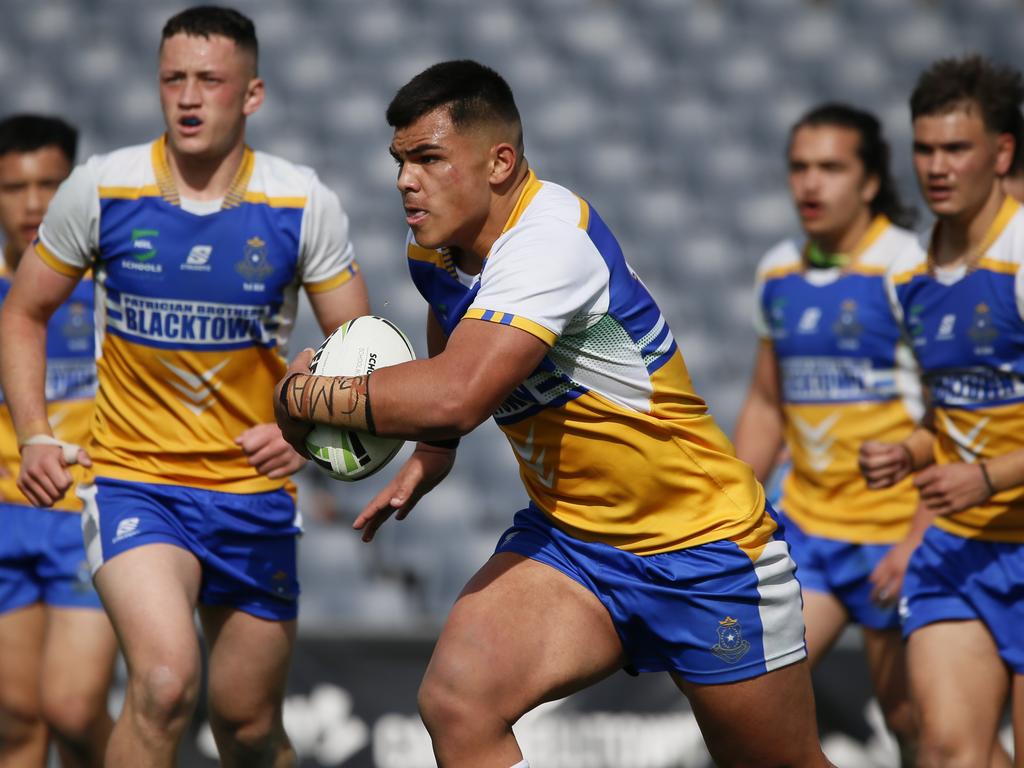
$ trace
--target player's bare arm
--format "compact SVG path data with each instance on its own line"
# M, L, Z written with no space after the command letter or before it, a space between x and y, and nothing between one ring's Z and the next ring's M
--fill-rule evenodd
M740 413L736 428L735 445L737 456L751 465L758 479L763 483L770 474L783 443L783 416L779 388L778 363L770 342L763 340L759 344L749 391Z
M885 488L890 487L914 472L929 466L934 460L933 449L934 433L924 426L918 426L907 438L897 444L879 441L867 441L860 446L858 461L859 466L869 488Z
M458 324L443 353L435 357L381 369L369 377L321 377L298 372L303 362L297 358L275 392L275 407L280 427L294 447L306 434L296 429L296 422L309 425L320 423L370 432L383 436L420 440L446 439L467 434L491 415L509 393L535 369L549 348L539 339L517 328L471 319Z
M45 359L47 324L51 315L70 295L79 279L58 273L43 262L30 245L21 260L10 292L0 313L0 379L12 416L20 444L35 436L53 436L46 415L45 392ZM35 506L49 506L63 497L72 482L61 446L36 444L23 446L19 486ZM83 450L77 458L84 463L90 461Z
M273 479L290 476L303 467L306 461L305 455L296 451L285 439L276 423L272 422L251 427L237 437L235 442L242 448L251 464L262 474ZM307 291L312 310L322 330L327 334L347 321L370 312L367 289L361 273L357 273L354 277L338 287L325 291Z

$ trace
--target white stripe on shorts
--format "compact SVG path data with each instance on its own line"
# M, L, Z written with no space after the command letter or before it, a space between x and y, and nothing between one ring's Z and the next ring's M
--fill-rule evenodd
M795 576L795 563L790 557L787 544L781 540L773 540L767 544L754 564L760 598L759 609L763 634L764 658L767 672L783 667L798 661L806 656L800 586Z

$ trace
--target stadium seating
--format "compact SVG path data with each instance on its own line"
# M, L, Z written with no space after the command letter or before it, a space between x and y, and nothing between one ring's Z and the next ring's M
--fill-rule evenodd
M1024 18L1018 0L951 0L943 3L908 0L689 0L522 0L514 3L471 0L414 0L258 2L235 3L257 21L268 101L249 126L252 145L314 166L345 204L376 311L400 323L421 351L424 308L405 273L403 228L383 112L395 89L423 67L445 58L472 57L494 66L511 81L525 119L527 155L540 176L567 185L589 199L617 234L631 262L653 290L672 325L695 380L723 426L731 431L753 358L750 281L758 256L795 225L785 188L783 153L789 123L810 105L826 99L845 99L879 112L890 135L904 194L916 198L909 174L907 94L917 72L937 54L975 49L1011 62L1024 38ZM482 562L524 498L511 452L494 426L486 425L467 440L454 474L403 523L387 525L371 547L361 545L347 525L394 469L350 487L307 471L299 478L308 497L329 491L341 524L307 513L308 535L302 546L303 626L339 622L383 626L437 623L467 577ZM5 111L58 111L82 127L84 154L148 140L161 130L154 64L160 26L179 3L82 0L41 3L7 3L0 31L0 103ZM306 309L297 328L296 348L318 342L321 335Z

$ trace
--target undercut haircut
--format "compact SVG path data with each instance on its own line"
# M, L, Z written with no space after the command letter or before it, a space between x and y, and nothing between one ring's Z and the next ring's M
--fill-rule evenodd
M179 13L169 19L162 30L161 43L178 34L184 34L188 36L209 38L213 36L221 36L232 40L238 48L251 54L255 65L258 60L258 43L253 22L246 16L231 8L219 6L206 5L193 7Z
M405 128L423 116L441 107L447 108L452 124L458 129L496 123L505 124L513 129L518 149L522 150L522 124L512 91L507 82L493 69L472 60L454 60L435 64L420 73L399 89L387 108L386 117L388 124L395 129Z
M899 227L912 228L916 220L916 211L903 203L890 168L890 148L883 135L880 121L872 114L844 103L830 102L812 108L795 123L790 132L789 147L799 128L829 126L855 131L859 138L857 153L867 175L876 177L879 181L878 191L869 204L872 215L883 215Z
M0 157L12 152L21 153L34 152L51 146L58 148L70 164L74 164L77 152L78 130L58 117L30 114L15 114L0 121Z
M1021 104L1024 99L1024 80L1020 71L1011 67L998 65L977 53L959 58L947 58L937 61L921 74L910 98L911 119L941 114L976 105L986 129L991 133L1012 135L1015 142L1013 165L1021 163L1024 134L1024 116L1021 111Z

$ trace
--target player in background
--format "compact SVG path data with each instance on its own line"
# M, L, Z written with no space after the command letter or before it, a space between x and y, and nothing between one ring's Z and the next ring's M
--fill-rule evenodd
M63 766L100 766L112 723L106 708L116 650L115 636L90 579L81 534L82 501L71 497L46 510L35 509L16 487L20 450L5 404L0 407L0 581L0 766L39 768L46 764L49 736L54 737ZM0 121L0 227L4 237L3 264L0 268L0 302L6 295L22 254L35 235L52 197L73 166L77 145L77 130L57 117L17 114ZM46 417L62 440L82 446L87 439L96 381L94 352L92 280L84 280L54 314L48 329Z
M900 609L907 648L911 693L920 724L920 764L925 767L986 765L1008 692L1012 699L1015 766L1024 766L1024 538L1024 287L1020 265L1024 262L1024 214L1019 203L1005 193L1003 179L1023 150L1024 126L1020 105L1024 97L1024 81L1018 71L996 66L979 56L939 60L920 76L910 99L915 173L925 200L936 219L926 254L909 252L892 267L894 306L921 367L929 411L916 434L901 443L866 443L859 460L869 484L884 489L913 473L922 501L918 516L932 523L909 561Z
M246 121L263 103L264 85L257 72L257 41L251 20L231 9L200 5L171 17L163 29L159 53L159 92L167 132L154 142L90 158L59 188L34 245L26 251L2 313L2 380L23 450L19 485L34 504L49 505L63 496L70 479L60 448L36 443L51 433L43 411L42 360L46 320L89 268L95 269L101 309L97 404L89 448L96 484L78 491L86 503L85 540L95 583L118 635L130 671L125 705L109 740L108 766L170 766L197 699L201 660L192 617L197 606L209 651L209 708L212 727L223 766L290 765L295 759L282 724L282 700L297 616L296 541L298 531L291 473L304 464L274 425L271 392L287 366L280 353L292 327L300 285L325 331L369 310L364 285L352 256L347 219L336 196L321 184L312 170L250 149L244 142Z
M918 496L909 477L883 493L869 491L856 464L859 446L872 437L897 441L909 435L921 413L920 388L909 351L889 307L883 274L901 252L918 248L910 214L901 201L889 168L889 148L875 116L847 105L830 103L813 108L792 126L787 153L789 188L803 231L803 238L782 241L763 256L756 274L756 326L760 339L750 389L736 425L736 455L750 463L759 479L766 481L784 444L793 462L782 489L785 536L799 569L809 662L813 666L827 653L847 623L861 624L872 685L890 730L897 736L905 764L912 764L915 726L906 686L906 670L896 608L900 579L914 542L906 537Z
M296 358L277 390L278 421L293 444L299 446L315 421L421 441L393 481L362 511L355 524L367 542L393 512L401 519L452 468L457 438L493 416L512 444L530 500L498 544L496 553L469 582L447 620L420 688L418 703L440 766L506 767L527 765L511 730L518 718L540 703L581 689L625 666L633 672L668 672L689 698L717 765L826 766L819 746L800 618L799 588L787 550L765 508L764 492L694 393L681 354L660 312L595 209L567 189L537 178L526 162L519 116L510 87L497 73L473 61L452 61L430 67L401 88L386 111L410 235L407 252L414 282L430 304L427 333L431 358L377 370L368 378L309 376L309 350Z

